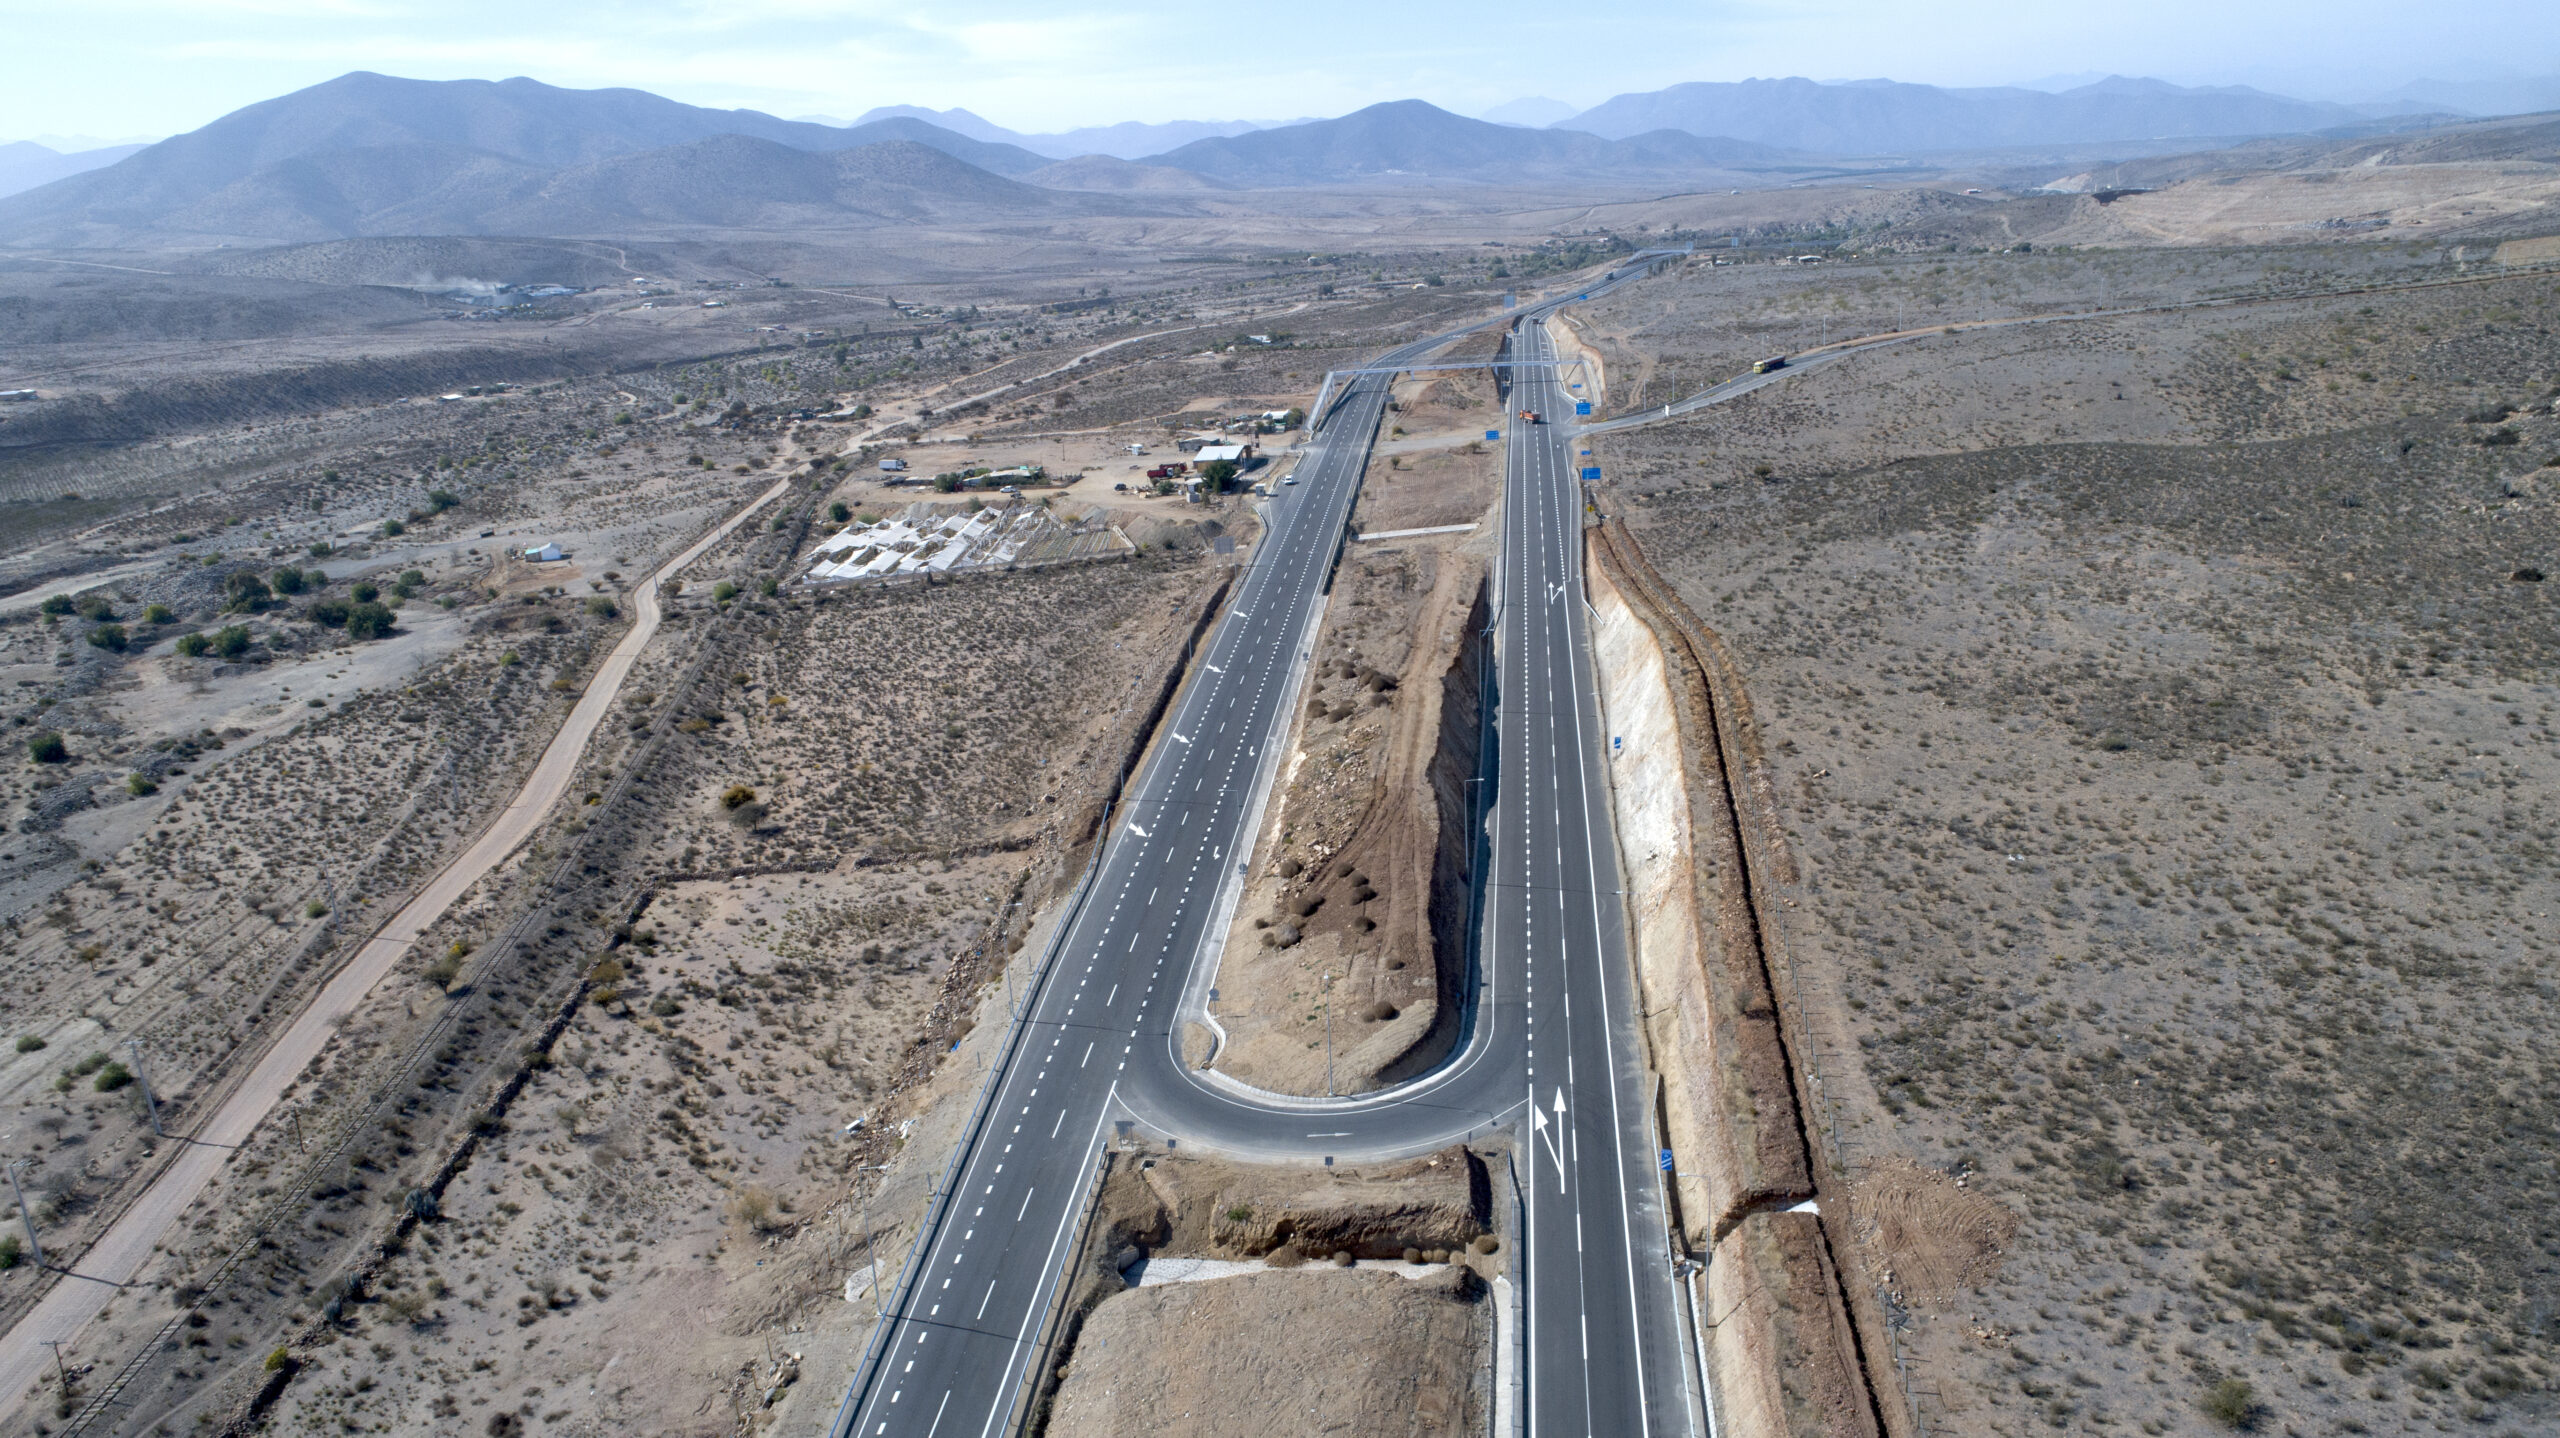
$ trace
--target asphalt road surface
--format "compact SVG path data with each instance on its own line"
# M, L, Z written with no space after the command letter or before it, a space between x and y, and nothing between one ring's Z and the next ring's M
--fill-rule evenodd
M1100 866L1047 966L1022 1000L1024 1020L892 1303L883 1339L848 1391L835 1431L868 1438L988 1436L1004 1430L1024 1389L1062 1263L1116 1121L1249 1159L1349 1161L1415 1153L1518 1123L1518 1197L1526 1215L1527 1419L1534 1435L1665 1435L1689 1429L1659 1182L1632 1029L1633 1007L1603 769L1607 761L1589 677L1580 572L1582 507L1568 425L1509 425L1485 940L1459 1053L1440 1070L1395 1088L1335 1101L1264 1094L1186 1068L1179 1032L1209 981L1228 888L1249 858L1261 780L1288 730L1287 715L1391 378L1357 378L1272 506L1272 523L1105 847ZM1560 415L1572 406L1548 370L1524 369L1513 407ZM1515 346L1523 362L1552 358L1542 329L1526 323ZM1391 350L1379 366L1413 362L1449 335Z

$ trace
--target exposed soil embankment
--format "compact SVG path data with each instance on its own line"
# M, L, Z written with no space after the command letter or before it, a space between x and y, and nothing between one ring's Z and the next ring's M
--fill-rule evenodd
M1265 1431L1424 1434L1481 1431L1490 1402L1492 1316L1486 1275L1498 1271L1502 1256L1476 1252L1493 1217L1486 1161L1462 1146L1417 1159L1370 1169L1300 1169L1126 1151L1113 1154L1067 1277L1031 1432L1092 1438L1108 1434L1228 1434ZM1184 1258L1264 1261L1265 1267L1201 1281L1133 1288L1126 1276L1142 1261ZM1340 1262L1418 1258L1424 1269L1341 1271Z
M1613 779L1652 1048L1665 1075L1664 1131L1678 1159L1682 1238L1710 1254L1708 1366L1725 1431L1748 1435L1868 1435L1895 1429L1901 1406L1878 1401L1866 1355L1883 1350L1860 1327L1865 1278L1844 1276L1834 1218L1790 1209L1805 1197L1844 1196L1805 1122L1797 1065L1772 968L1771 887L1793 880L1740 678L1720 642L1656 576L1621 529L1594 530L1590 576L1599 677L1611 730L1627 740Z
M1447 1057L1460 1032L1468 955L1472 789L1481 751L1487 596L1485 565L1471 553L1419 550L1365 557L1348 567L1309 677L1306 707L1221 966L1218 1017L1231 1036L1220 1066L1244 1081L1285 1092L1360 1092L1424 1072Z

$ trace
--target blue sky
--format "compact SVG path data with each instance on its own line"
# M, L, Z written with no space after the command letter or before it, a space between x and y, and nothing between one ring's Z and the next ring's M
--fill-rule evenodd
M529 76L568 87L637 86L692 103L850 116L879 103L963 106L1016 129L1043 130L1124 120L1325 115L1414 95L1469 114L1526 94L1583 104L1676 82L1782 75L1891 78L1951 85L1999 84L2078 72L2149 74L2184 83L2246 83L2315 97L2358 98L2419 78L2509 78L2560 73L2560 6L2549 0L2477 0L2454 11L2390 0L2159 0L2108 6L2070 0L1982 0L1966 4L1849 0L1794 4L1632 0L1599 10L1495 0L1257 6L1130 0L1126 3L918 3L914 0L558 0L544 4L433 0L0 0L0 136L175 134L242 105L360 68L426 78Z

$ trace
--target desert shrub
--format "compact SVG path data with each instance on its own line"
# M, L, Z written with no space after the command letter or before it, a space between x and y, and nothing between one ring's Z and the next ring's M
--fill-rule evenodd
M15 1051L22 1054L47 1048L47 1041L40 1036L31 1033L22 1035L15 1041Z
M441 990L449 990L460 973L463 965L463 956L450 950L430 963L425 969L422 976Z
M262 1366L264 1371L272 1373L283 1371L295 1363L287 1347L279 1346L268 1355Z
M378 586L366 581L359 581L352 585L349 592L352 599L358 602L371 602L379 599L381 591Z
M2245 1380L2235 1377L2225 1377L2208 1390L2203 1399L2203 1405L2209 1417L2223 1426L2236 1429L2245 1429L2255 1426L2258 1410L2252 1385Z
M96 1074L92 1085L95 1091L102 1093L114 1092L134 1082L132 1071L120 1062L110 1061Z
M712 592L715 602L726 603L734 599L739 591L736 584L725 579L715 583Z
M33 762L41 764L56 764L68 762L70 755L64 740L58 732L47 730L33 735L28 742L29 755Z
M779 1203L772 1191L760 1185L752 1185L738 1192L729 1203L727 1211L731 1221L749 1232L763 1232L775 1226L779 1216Z
M830 504L827 511L829 519L838 523L845 523L851 519L851 510L845 503L838 501Z
M521 663L520 656L514 651L510 650L503 652L498 661L502 667L515 667Z
M460 504L460 498L451 491L440 489L430 490L428 497L428 513L439 514Z
M373 602L360 602L350 608L346 621L346 630L350 637L359 640L370 640L388 636L395 627L393 612L386 606Z
M1245 1204L1238 1204L1230 1207L1226 1212L1226 1216L1230 1222L1242 1223L1250 1220L1253 1213L1252 1206Z
M129 775L126 784L127 792L134 797L145 797L157 792L157 783L139 772Z
M254 613L272 599L272 592L266 582L254 574L244 571L232 573L225 581L224 591L230 608Z
M733 811L755 802L758 796L754 788L742 784L729 787L721 796L721 802L724 809Z
M323 901L315 898L307 903L304 910L306 918L317 920L329 914L329 906Z
M311 622L327 628L342 628L346 625L351 607L346 601L329 599L314 602L305 609L304 617Z
M86 637L91 646L122 653L128 646L129 634L122 624L106 623L94 627Z
M112 620L116 617L111 603L104 595L91 594L81 598L76 605L76 611L82 618L94 621Z
M405 526L401 520L394 518L382 521L381 534L386 537L396 537L405 533Z
M23 1249L19 1238L15 1235L0 1236L0 1272L14 1269L23 1260Z
M251 639L250 633L246 626L234 624L215 631L209 638L211 650L221 658L237 658L245 654L250 647Z
M287 596L301 595L309 586L304 574L298 567L286 566L275 571L268 582L275 594Z
M210 643L206 635L199 632L180 636L175 645L175 649L178 654L188 657L200 657L208 651Z
M39 607L42 614L49 616L66 616L75 612L75 603L68 594L55 594L42 601Z
M767 577L760 580L758 584L758 592L764 597L771 598L776 596L779 592L779 583L775 578Z
M1225 493L1230 489L1239 472L1239 466L1229 460L1214 460L1202 466L1199 472L1206 486L1214 493Z
M146 606L143 615L143 622L152 625L163 625L176 621L176 613L166 605L157 603Z
M617 617L619 612L616 602L611 597L599 595L588 599L585 604L586 612L597 619L610 620Z

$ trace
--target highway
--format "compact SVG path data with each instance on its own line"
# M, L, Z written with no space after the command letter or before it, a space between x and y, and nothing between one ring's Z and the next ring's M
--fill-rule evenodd
M878 1347L854 1378L833 1428L840 1435L988 1438L1008 1428L1101 1153L1119 1119L1178 1141L1253 1159L1348 1162L1421 1152L1511 1125L1525 1217L1527 1432L1544 1437L1687 1433L1691 1427L1617 887L1601 735L1590 681L1581 580L1581 501L1567 424L1508 425L1485 942L1459 1052L1441 1069L1395 1088L1338 1100L1278 1097L1203 1076L1182 1064L1179 1031L1211 980L1229 885L1241 876L1274 746L1285 744L1298 676L1392 381L1384 374L1355 378L1271 508L1271 526L1130 792L1089 885L1023 1000L1023 1018L893 1299ZM1547 370L1523 370L1513 409L1570 410ZM1552 358L1531 310L1514 346L1522 362ZM1412 363L1454 336L1442 334L1388 351L1378 367ZM1511 1202L1512 1184L1497 1174L1497 1201Z

